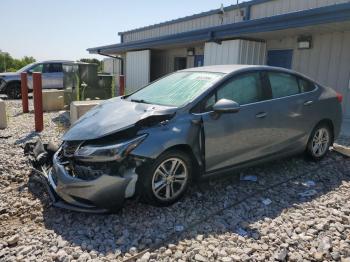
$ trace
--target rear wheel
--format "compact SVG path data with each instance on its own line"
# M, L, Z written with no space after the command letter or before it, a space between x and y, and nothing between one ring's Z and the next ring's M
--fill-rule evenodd
M329 149L333 142L333 133L329 125L325 124L319 124L313 131L309 140L307 148L307 152L310 157L314 160L316 160L316 161L321 159L328 153Z
M21 98L21 87L19 82L15 82L13 83L9 83L6 88L6 95L7 95L9 99L17 99Z
M192 164L190 157L182 151L172 150L163 154L154 161L151 165L143 167L140 175L140 186L139 188L142 199L148 203L158 206L168 206L179 200L185 193L191 181L192 175Z

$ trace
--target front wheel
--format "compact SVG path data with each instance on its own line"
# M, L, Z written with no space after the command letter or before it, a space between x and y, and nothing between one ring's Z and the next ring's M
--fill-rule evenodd
M17 99L21 98L21 87L20 83L16 82L12 83L10 83L6 88L6 95L7 95L9 99Z
M176 150L172 150L163 154L154 161L151 165L142 167L140 173L140 193L142 197L141 200L144 200L149 203L158 206L168 206L179 200L185 193L191 181L192 175L192 163L190 157L184 152Z
M333 142L333 134L328 124L319 124L313 131L309 140L307 147L307 152L308 154L312 159L317 161L320 160L328 153L329 149Z

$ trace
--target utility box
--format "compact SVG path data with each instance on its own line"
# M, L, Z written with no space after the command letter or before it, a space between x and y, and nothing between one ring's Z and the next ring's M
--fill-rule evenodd
M68 63L63 65L64 79L64 95L65 105L69 105L73 101L96 100L100 100L112 98L115 94L113 82L113 76L104 74L99 75L97 72L97 65L87 63L77 62L75 63Z

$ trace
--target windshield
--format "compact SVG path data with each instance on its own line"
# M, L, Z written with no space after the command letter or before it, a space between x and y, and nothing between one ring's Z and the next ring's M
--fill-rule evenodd
M161 79L151 84L131 95L128 99L132 101L153 104L178 107L185 105L203 92L224 76L224 73L198 72L177 72Z
M32 64L29 64L23 67L17 71L17 73L21 73L32 67L35 63L30 63Z

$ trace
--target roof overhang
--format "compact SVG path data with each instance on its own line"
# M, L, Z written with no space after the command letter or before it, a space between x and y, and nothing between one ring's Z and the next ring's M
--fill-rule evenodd
M208 41L218 41L228 38L244 36L249 34L267 32L296 28L346 21L350 21L350 3L346 3L344 4L340 4L301 11L258 19L218 26L171 35L147 39L139 41L135 41L98 47L86 49L88 52L96 54L116 54L131 51L156 48L162 46L166 46L170 45Z

